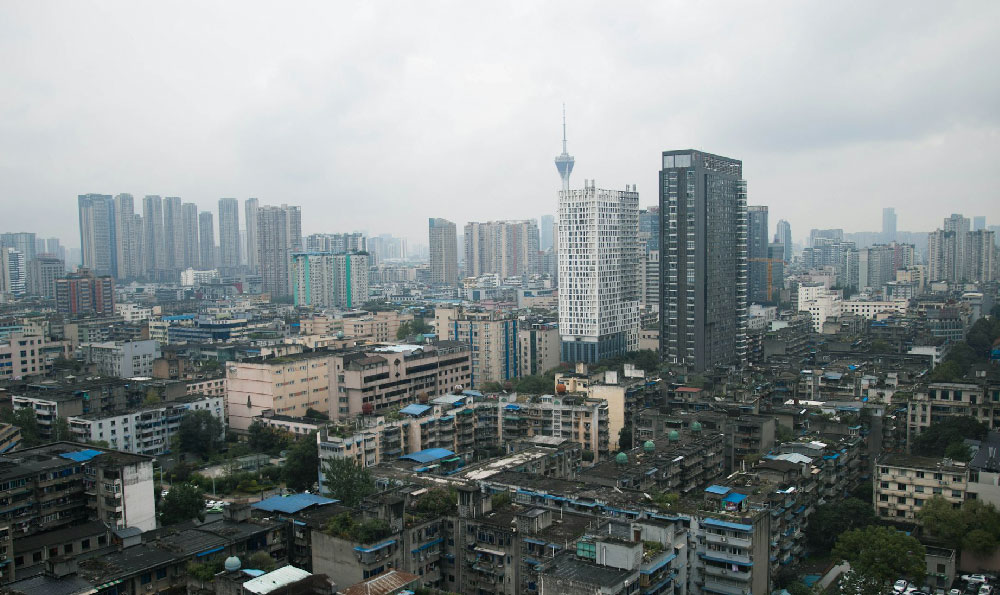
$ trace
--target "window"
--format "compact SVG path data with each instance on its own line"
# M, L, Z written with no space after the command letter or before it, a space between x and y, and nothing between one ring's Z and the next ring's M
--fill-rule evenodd
M145 573L141 575L141 584L148 584L152 581L151 573Z
M156 572L156 579L159 580L166 578L167 574L167 570L165 569L158 569Z

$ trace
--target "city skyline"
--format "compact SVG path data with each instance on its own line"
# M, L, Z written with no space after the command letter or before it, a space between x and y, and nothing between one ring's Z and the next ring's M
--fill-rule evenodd
M0 159L6 165L0 195L22 206L10 229L47 229L69 246L75 246L75 197L86 193L176 196L209 212L220 197L258 197L263 204L299 204L309 215L302 233L365 230L425 242L418 221L438 215L457 222L536 218L556 210L551 158L560 151L562 104L566 104L569 152L577 158L573 179L631 180L644 198L655 195L658 155L668 145L740 155L760 203L769 205L773 220L789 220L798 242L812 226L839 227L849 231L878 231L879 209L896 207L899 230L932 231L941 215L932 206L946 195L952 211L994 219L998 173L989 165L1000 144L995 106L1000 85L983 56L999 54L988 25L1000 8L990 3L963 3L941 19L934 4L914 3L902 19L892 6L864 6L872 22L888 23L882 28L857 27L854 11L842 6L761 8L736 5L725 11L695 10L684 15L692 25L670 36L655 35L657 23L672 21L672 7L584 8L572 16L575 27L561 27L566 11L553 7L487 10L475 35L443 11L407 8L385 15L378 7L346 11L320 6L308 14L262 9L255 18L213 8L192 14L120 5L114 20L84 5L7 5L0 12L12 32L0 44L18 59L3 64L5 129ZM128 53L111 51L133 25L153 19L161 23ZM966 173L950 181L921 175L927 162ZM132 81L126 94L80 93L78 89L118 87L121 80ZM205 47L194 20L228 42ZM441 23L441 36L416 35L424 22ZM344 57L367 47L372 55L357 66ZM577 32L582 28L595 43L577 47ZM588 81L602 78L618 83L597 90ZM739 26L751 18L769 23L764 29ZM384 163L392 163L398 175L378 175ZM741 102L729 103L731 88L740 88ZM685 89L659 82L687 78ZM99 152L90 150L94 138L106 139ZM522 30L525 39L509 37L509 30ZM383 223L386 211L399 215Z

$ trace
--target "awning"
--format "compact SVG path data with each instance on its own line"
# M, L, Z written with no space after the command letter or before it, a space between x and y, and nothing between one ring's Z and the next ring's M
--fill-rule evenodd
M195 555L198 557L200 557L212 554L221 551L223 551L225 548L222 546L214 548L202 552Z
M545 546L547 543L546 541L530 538L524 538L523 541L529 543L537 545Z
M751 567L753 565L752 562L746 562L731 560L723 558L712 556L702 553L698 554L703 559L726 564Z
M503 557L506 555L504 551L490 549L481 546L477 546L473 549L480 552Z
M436 538L410 551L414 553L418 552L440 543L443 541L442 538Z
M356 551L363 553L368 553L380 550L391 545L395 543L395 540L390 540L368 548L358 546L353 548L355 552Z
M641 574L648 575L653 574L668 564L676 558L676 554L670 554L662 560L658 562L654 565L647 569L641 570Z

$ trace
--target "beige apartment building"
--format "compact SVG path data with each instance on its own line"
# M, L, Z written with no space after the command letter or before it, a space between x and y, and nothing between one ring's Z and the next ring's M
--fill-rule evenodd
M227 364L226 390L230 428L238 432L246 432L254 418L269 409L277 414L301 417L311 408L326 413L330 408L330 366L332 359L332 352L322 351L295 354L272 358L257 358Z
M345 419L359 414L386 411L407 404L446 394L456 386L468 386L471 370L468 346L449 342L440 342L433 345L370 345L335 351L318 351L271 358L232 362L227 365L227 397L230 427L237 431L247 431L254 418L269 410L276 415L303 417L309 408L328 413L333 420Z
M411 403L424 402L435 397L448 394L456 387L468 387L471 381L471 353L469 345L451 341L440 341L432 345L374 345L334 353L331 361L330 398L330 417L336 421L362 414L386 412Z
M300 322L300 335L336 335L342 332L345 338L366 338L373 342L390 342L396 340L396 334L401 324L413 320L413 315L394 311L367 313L362 316L354 316L338 317L327 315L317 315L307 318L303 318Z
M529 323L522 325L518 332L518 349L519 369L522 375L532 375L543 374L547 371L560 366L560 340L558 326L553 323Z
M471 346L472 369L469 384L474 387L490 382L502 383L525 374L519 369L518 348L518 321L511 313L498 311L467 311L459 307L452 308L436 308L434 324L437 335L442 339L459 342Z
M915 390L912 398L907 404L907 431L908 443L931 424L952 416L969 416L978 420L991 430L1000 429L1000 385L985 386L972 384L950 383L933 383Z
M918 522L917 514L928 500L936 495L942 497L955 505L961 505L966 499L969 486L969 467L964 464L954 464L950 460L895 454L885 454L876 461L877 472L874 483L876 514L883 520Z

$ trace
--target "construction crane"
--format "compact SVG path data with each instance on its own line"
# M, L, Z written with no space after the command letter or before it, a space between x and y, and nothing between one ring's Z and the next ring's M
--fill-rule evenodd
M761 258L748 258L748 262L767 262L766 287L767 300L770 302L774 301L773 296L773 267L774 263L778 263L785 264L783 259L777 258Z

